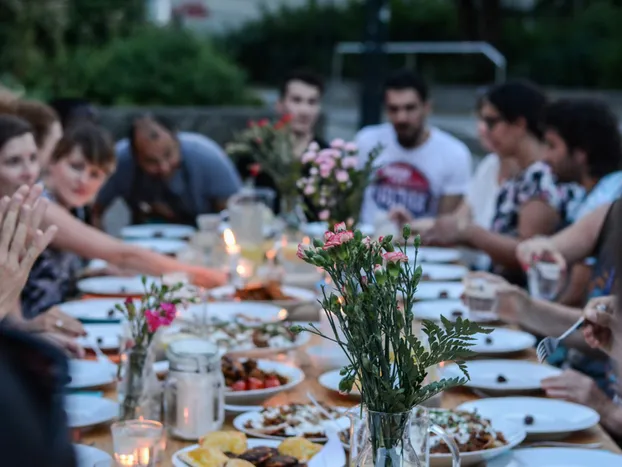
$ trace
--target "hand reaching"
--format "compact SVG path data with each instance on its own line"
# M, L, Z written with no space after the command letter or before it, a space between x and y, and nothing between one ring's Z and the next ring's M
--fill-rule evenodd
M549 237L535 237L524 241L519 244L516 249L516 254L517 258L526 271L534 262L540 261L553 262L559 265L562 270L566 270L566 261Z
M26 186L20 187L11 198L5 197L0 200L0 317L4 317L12 311L19 301L19 296L25 284L33 264L42 251L49 245L57 231L56 226L51 226L44 232L39 229L48 205L47 200L40 198L43 187L36 185L30 188Z

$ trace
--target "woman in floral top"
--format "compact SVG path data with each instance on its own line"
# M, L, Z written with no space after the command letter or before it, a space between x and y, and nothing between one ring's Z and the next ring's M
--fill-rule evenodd
M439 219L433 228L424 235L424 240L441 245L462 244L482 251L490 255L493 265L492 269L514 283L523 284L525 280L523 271L516 258L515 249L521 240L540 235L550 235L557 230L561 222L560 212L563 208L564 202L548 165L542 162L545 150L542 140L541 116L546 104L546 96L531 83L518 81L503 84L492 88L487 92L480 112L482 121L487 125L491 145L500 159L513 158L520 168L519 173L505 181L501 187L497 199L495 213L490 231L471 222L457 225L453 219Z

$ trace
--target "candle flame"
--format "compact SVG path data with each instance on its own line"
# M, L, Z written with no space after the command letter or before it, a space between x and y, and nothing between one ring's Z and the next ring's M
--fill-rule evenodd
M228 246L234 246L236 243L235 237L231 229L225 229L223 236L225 243Z

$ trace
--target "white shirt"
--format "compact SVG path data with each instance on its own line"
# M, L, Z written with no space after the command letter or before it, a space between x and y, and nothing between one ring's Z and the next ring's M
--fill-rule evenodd
M471 171L471 155L465 144L442 130L432 127L428 139L417 148L409 149L400 146L393 126L389 123L366 127L357 134L356 140L359 150L361 164L365 164L368 154L380 143L384 149L375 162L376 171L370 185L365 192L360 222L374 224L376 217L382 216L393 207L402 206L411 212L414 218L437 216L439 198L446 195L464 195L468 189Z
M473 175L468 191L466 200L470 208L474 223L484 228L489 229L495 214L497 198L500 187L499 182L500 160L496 154L492 153L484 157L477 166Z

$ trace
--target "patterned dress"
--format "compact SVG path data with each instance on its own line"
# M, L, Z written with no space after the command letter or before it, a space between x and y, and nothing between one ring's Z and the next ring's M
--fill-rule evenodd
M79 256L70 252L48 247L35 262L21 295L22 314L27 319L31 319L46 311L51 307L59 304L76 295L76 280L82 267L82 262ZM46 190L42 196L54 201L53 195Z

